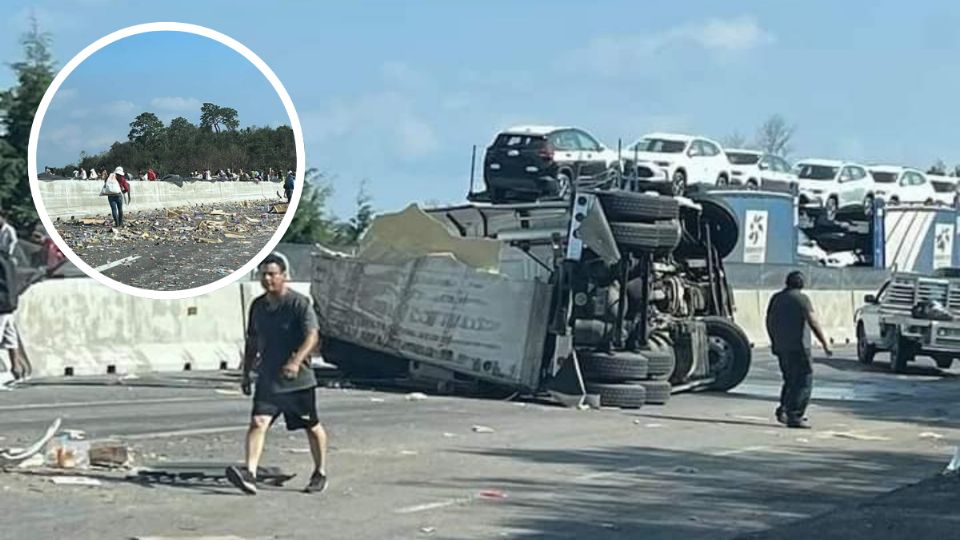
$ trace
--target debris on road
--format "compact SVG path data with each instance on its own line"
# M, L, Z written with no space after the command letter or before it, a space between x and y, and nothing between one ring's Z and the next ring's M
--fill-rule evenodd
M421 533L428 534L432 534L437 531L436 527L422 527L420 530Z
M89 453L89 461L92 466L111 468L125 468L131 466L133 461L133 457L130 448L121 443L113 441L98 442L91 446Z
M892 440L888 437L868 434L851 431L846 431L842 432L838 431L825 431L815 436L818 438L841 438L862 441L887 441Z
M441 435L445 438L453 438L457 437L457 435L453 433L447 432L445 432Z
M288 453L297 454L306 454L311 452L310 448L289 448L286 450Z
M476 433L486 434L496 432L493 428L487 426L481 425L474 425L471 430Z
M408 401L420 401L428 399L427 395L421 392L413 392L406 395L405 398Z
M373 397L369 399L371 400L370 401L374 403L383 403L386 401L382 398Z
M940 440L944 438L944 435L939 433L933 432L925 432L921 433L917 436L921 439Z
M0 450L0 468L5 468L19 466L20 464L41 453L59 429L61 424L61 419L57 418L48 428L44 435L31 446L23 450L15 449L4 449Z
M100 480L93 478L81 476L55 476L50 479L56 485L88 486L93 487L101 486L103 484Z
M507 493L500 490L492 489L479 492L479 497L483 499L491 499L495 500L500 499L504 499L508 498Z
M679 474L697 474L701 471L695 467L685 466L678 466L674 467L672 471Z
M960 447L955 447L953 457L944 470L942 474L954 474L960 471Z

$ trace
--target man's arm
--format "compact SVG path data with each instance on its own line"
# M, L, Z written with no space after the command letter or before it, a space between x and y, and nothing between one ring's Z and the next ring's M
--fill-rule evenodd
M250 374L256 362L258 351L256 332L253 315L253 306L251 306L250 312L248 318L248 327L245 342L244 353L242 363L242 371L241 388L244 394L250 395Z
M298 348L291 356L283 368L284 375L290 378L295 377L300 368L306 361L319 342L319 338L318 323L316 315L311 305L307 304L303 309L301 316L304 330L304 340Z
M807 314L807 321L812 331L820 343L825 353L830 357L832 354L828 341L823 331L819 321L815 313L812 309L808 309Z

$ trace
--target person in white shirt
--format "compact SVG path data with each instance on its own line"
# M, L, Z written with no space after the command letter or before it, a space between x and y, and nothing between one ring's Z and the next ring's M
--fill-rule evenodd
M87 173L85 169L81 169L80 172L80 179L83 180L87 180Z
M90 169L89 178L94 180L98 178L98 174L95 168L92 168Z
M19 348L18 333L15 325L13 312L0 313L0 348L7 350L10 358L10 371L15 379L22 379L25 375L24 367L19 356ZM5 256L10 257L12 263L15 264L14 254L17 244L17 233L15 228L9 223L4 215L0 213L0 251Z

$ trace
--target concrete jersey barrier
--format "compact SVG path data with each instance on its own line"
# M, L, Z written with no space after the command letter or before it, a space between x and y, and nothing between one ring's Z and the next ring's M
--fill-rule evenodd
M856 328L854 322L854 312L863 304L863 297L867 294L874 294L876 290L805 290L804 292L809 298L828 338L838 345L854 343L856 339ZM777 290L742 290L734 290L734 299L736 307L735 320L746 333L754 346L769 346L769 341L765 325L767 307L772 296ZM814 336L814 348L818 347Z
M181 188L174 183L159 181L131 181L132 203L124 209L131 211L178 207L206 203L276 199L282 184L271 182L207 182L203 181L185 182ZM40 192L48 215L53 219L97 215L109 215L110 211L106 198L99 195L102 185L101 181L64 180L39 182Z

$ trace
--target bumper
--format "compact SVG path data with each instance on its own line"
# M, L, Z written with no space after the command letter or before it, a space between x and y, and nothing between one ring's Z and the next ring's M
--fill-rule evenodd
M798 204L803 207L822 208L826 199L824 195L801 191L798 196Z
M492 174L488 171L484 179L486 185L488 190L505 191L528 193L556 193L557 189L557 184L556 179L550 176L545 176L517 174Z
M945 352L960 353L960 321L936 321L924 319L917 319L910 317L896 317L886 321L895 324L899 327L901 335L919 344L924 352Z

